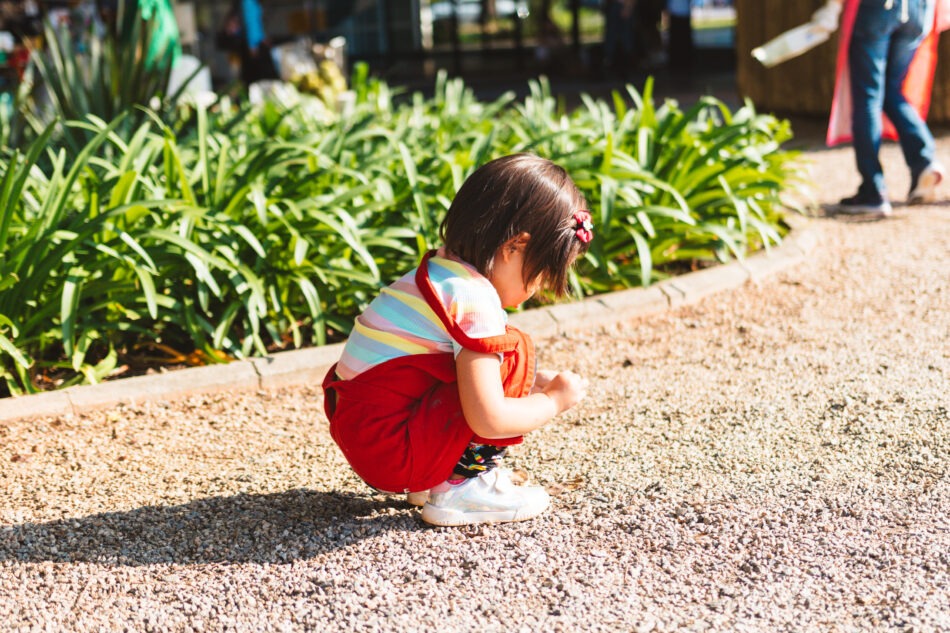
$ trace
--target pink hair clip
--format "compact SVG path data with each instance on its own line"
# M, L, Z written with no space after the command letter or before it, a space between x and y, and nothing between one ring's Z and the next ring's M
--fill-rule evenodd
M573 217L576 223L575 227L575 233L578 239L583 243L590 243L593 238L593 224L591 220L591 215L589 211L585 209L574 213Z

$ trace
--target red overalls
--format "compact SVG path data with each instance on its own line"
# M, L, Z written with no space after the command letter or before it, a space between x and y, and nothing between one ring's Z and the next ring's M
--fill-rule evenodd
M329 370L323 382L325 411L330 422L331 435L356 473L372 487L388 492L405 492L426 490L446 480L470 442L500 446L521 443L522 437L487 440L474 435L464 418L458 391L454 356L450 352L407 356L387 361L348 381L336 377L336 364ZM509 325L505 335L481 339L470 339L446 312L429 279L427 263L435 250L424 255L414 278L427 302L455 340L465 348L478 352L503 354L501 378L506 397L525 397L533 386L535 374L534 349L530 337Z

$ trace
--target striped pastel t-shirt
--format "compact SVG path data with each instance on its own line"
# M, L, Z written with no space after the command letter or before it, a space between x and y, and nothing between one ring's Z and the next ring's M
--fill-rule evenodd
M457 355L462 348L450 335L436 314L428 305L416 283L414 269L383 290L356 320L337 367L338 377L348 380L384 362L405 356L418 354L451 353ZM470 338L484 338L506 334L507 315L491 282L469 264L447 255L441 250L427 262L430 280L447 313Z

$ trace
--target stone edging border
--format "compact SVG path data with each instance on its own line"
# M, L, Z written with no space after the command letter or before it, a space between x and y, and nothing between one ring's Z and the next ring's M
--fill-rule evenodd
M342 348L341 344L281 352L267 357L141 376L0 400L0 423L41 416L61 416L120 405L178 399L186 396L223 390L265 390L307 383L319 386L325 373L338 358ZM538 338L556 336L604 326L696 302L712 294L738 287L749 281L755 283L801 262L818 245L817 229L810 223L795 215L793 229L778 247L746 259L686 274L643 288L630 289L577 301L524 311L511 316L510 323Z

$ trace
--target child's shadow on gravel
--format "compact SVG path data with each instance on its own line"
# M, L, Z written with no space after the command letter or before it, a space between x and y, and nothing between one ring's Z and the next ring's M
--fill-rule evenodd
M0 561L46 562L78 562L134 566L158 564L250 563L281 563L310 558L392 530L420 530L424 528L407 504L377 496L303 490L294 490L275 494L210 497L175 506L147 506L127 511L106 513L77 518L0 527Z

